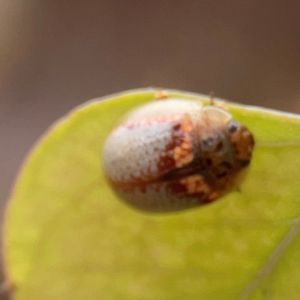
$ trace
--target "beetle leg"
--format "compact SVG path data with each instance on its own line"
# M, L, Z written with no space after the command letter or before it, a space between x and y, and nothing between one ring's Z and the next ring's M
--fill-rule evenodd
M154 95L154 99L157 100L165 100L169 98L169 96L167 92L163 90L160 90Z

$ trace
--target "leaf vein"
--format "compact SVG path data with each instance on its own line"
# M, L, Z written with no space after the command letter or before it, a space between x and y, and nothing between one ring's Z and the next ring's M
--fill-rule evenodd
M268 260L264 266L260 269L255 277L244 289L240 297L240 300L245 300L249 298L250 296L260 284L263 279L264 278L270 275L272 271L275 267L280 258L282 257L285 251L290 244L299 232L300 230L300 217L298 217L294 225L283 239L281 242L275 250L270 256Z

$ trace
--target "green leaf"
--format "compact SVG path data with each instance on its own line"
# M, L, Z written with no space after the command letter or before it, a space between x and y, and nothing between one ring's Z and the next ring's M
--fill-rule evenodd
M257 142L249 175L239 191L232 193L211 205L174 214L146 214L134 210L115 198L104 180L100 163L103 143L107 135L121 115L137 105L152 100L156 91L152 89L145 89L110 96L102 101L96 99L77 109L55 124L36 146L25 163L18 179L8 206L4 235L4 252L7 276L13 287L13 300L51 299L120 299L124 300L149 299L298 299L300 291L299 279L300 243L299 232L300 216L300 117L268 110L231 104L229 108L235 119L246 125L253 133ZM208 101L204 96L174 91L169 91L170 96Z

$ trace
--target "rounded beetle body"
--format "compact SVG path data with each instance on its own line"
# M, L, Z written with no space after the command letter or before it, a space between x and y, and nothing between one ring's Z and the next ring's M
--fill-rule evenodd
M251 160L254 143L253 135L246 127L232 120L232 116L225 110L213 105L203 106L201 101L175 99L167 99L150 103L136 109L127 115L113 131L106 140L103 151L103 164L105 176L117 195L130 205L148 212L162 212L177 211L210 203L238 187Z

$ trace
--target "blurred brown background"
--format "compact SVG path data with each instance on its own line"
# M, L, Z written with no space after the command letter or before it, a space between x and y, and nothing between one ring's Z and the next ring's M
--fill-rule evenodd
M29 148L51 123L75 106L89 99L132 88L154 86L181 89L204 93L214 90L217 96L234 101L300 113L300 2L296 0L283 1L197 0L151 0L69 1L59 0L46 1L0 0L0 171L0 197L1 219L13 180Z

